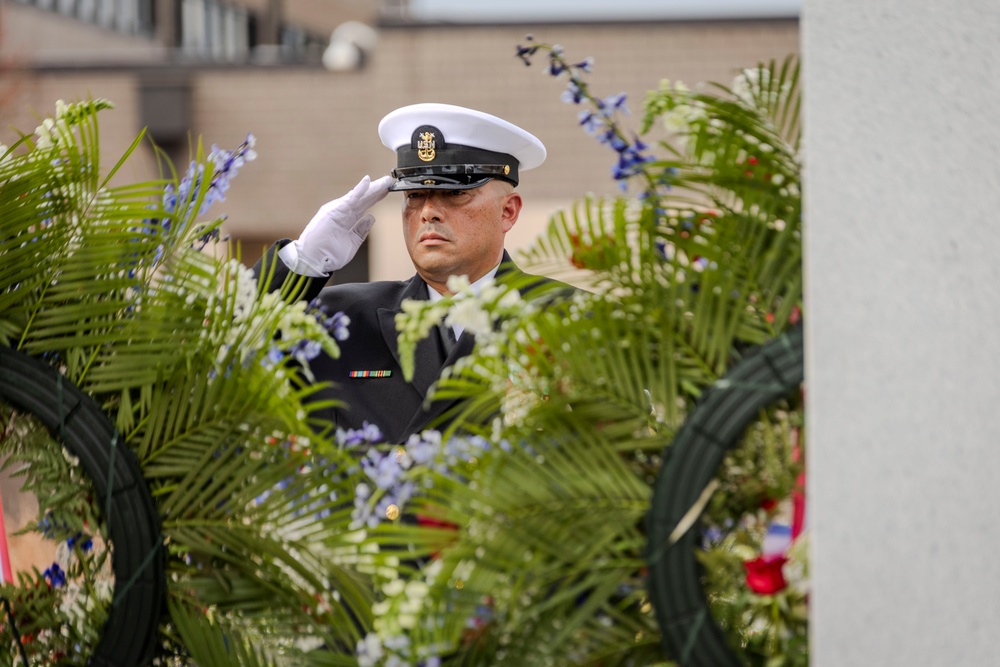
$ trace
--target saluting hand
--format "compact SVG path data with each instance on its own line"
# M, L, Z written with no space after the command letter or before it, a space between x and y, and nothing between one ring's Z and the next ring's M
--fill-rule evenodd
M283 247L279 254L283 262L295 273L316 277L325 276L346 266L354 256L375 222L374 216L367 211L386 196L394 179L388 175L373 181L366 175L349 193L322 206L305 228L297 240Z

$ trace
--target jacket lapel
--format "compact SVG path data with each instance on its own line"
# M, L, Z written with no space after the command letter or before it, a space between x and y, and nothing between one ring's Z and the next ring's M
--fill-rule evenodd
M439 378L442 368L453 364L459 359L472 353L475 345L475 335L465 331L445 360L439 332L435 326L428 336L416 345L413 385L426 400L432 386ZM385 342L399 364L399 359L395 315L402 311L402 301L408 299L428 299L426 284L418 276L414 276L402 293L399 301L393 307L378 310L379 323ZM456 405L457 399L441 399L423 403L423 408L414 414L404 432L416 433L429 427L440 417ZM506 278L516 280L525 275L513 263L508 253L504 251L501 263L497 273L497 279ZM533 285L525 285L521 289L525 291Z
M437 330L432 328L431 335L417 343L414 356L414 373L412 385L426 399L430 388L439 375L443 361L441 342ZM378 309L377 314L380 330L385 343L395 360L400 365L400 356L395 319L396 315L402 311L402 302L406 300L427 300L427 285L417 276L413 276L401 293L398 301L393 306Z

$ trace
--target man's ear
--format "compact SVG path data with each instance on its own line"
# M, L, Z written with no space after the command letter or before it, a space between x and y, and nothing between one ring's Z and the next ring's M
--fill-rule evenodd
M504 196L505 200L503 204L502 213L502 226L505 233L511 229L517 221L523 202L518 192L512 192Z

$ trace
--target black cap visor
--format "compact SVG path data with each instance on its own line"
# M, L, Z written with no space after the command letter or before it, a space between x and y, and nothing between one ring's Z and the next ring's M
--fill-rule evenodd
M389 190L395 191L421 189L455 190L478 188L496 177L517 186L518 180L518 162L512 155L455 144L446 144L437 129L430 126L422 126L414 132L411 145L401 146L397 151L397 166L391 173L396 180ZM419 142L426 138L427 145L422 147Z
M478 188L495 178L511 181L505 171L505 165L462 164L464 165L446 165L403 167L396 168L390 174L397 180L389 187L390 191L398 191L420 189L459 190Z

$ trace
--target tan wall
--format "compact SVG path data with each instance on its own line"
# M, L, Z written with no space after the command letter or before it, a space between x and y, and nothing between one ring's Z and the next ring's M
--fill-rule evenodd
M13 580L17 581L17 573L30 573L33 566L42 571L52 563L55 557L56 542L44 539L36 533L14 534L24 527L36 524L38 520L38 504L34 495L17 493L22 480L12 476L12 471L0 472L0 502L3 508L4 527L6 531L9 562Z
M141 37L129 35L87 24L36 7L23 5L13 0L0 0L0 57L23 63L63 62L84 59L91 61L147 62L165 57L161 46Z
M287 22L322 35L327 35L340 24L349 20L359 21L372 25L377 22L379 11L379 3L372 0L283 0L284 10Z
M110 169L126 151L142 129L139 116L138 77L132 73L108 72L91 73L84 76L71 73L57 73L31 77L16 72L11 75L17 77L16 95L0 108L0 142L9 144L18 137L12 128L29 133L33 132L40 119L54 115L56 101L62 99L68 102L91 98L105 98L114 102L115 108L102 112L100 117L102 165L105 170ZM116 178L116 182L135 182L152 178L157 174L149 144L139 149L134 159L129 161Z

